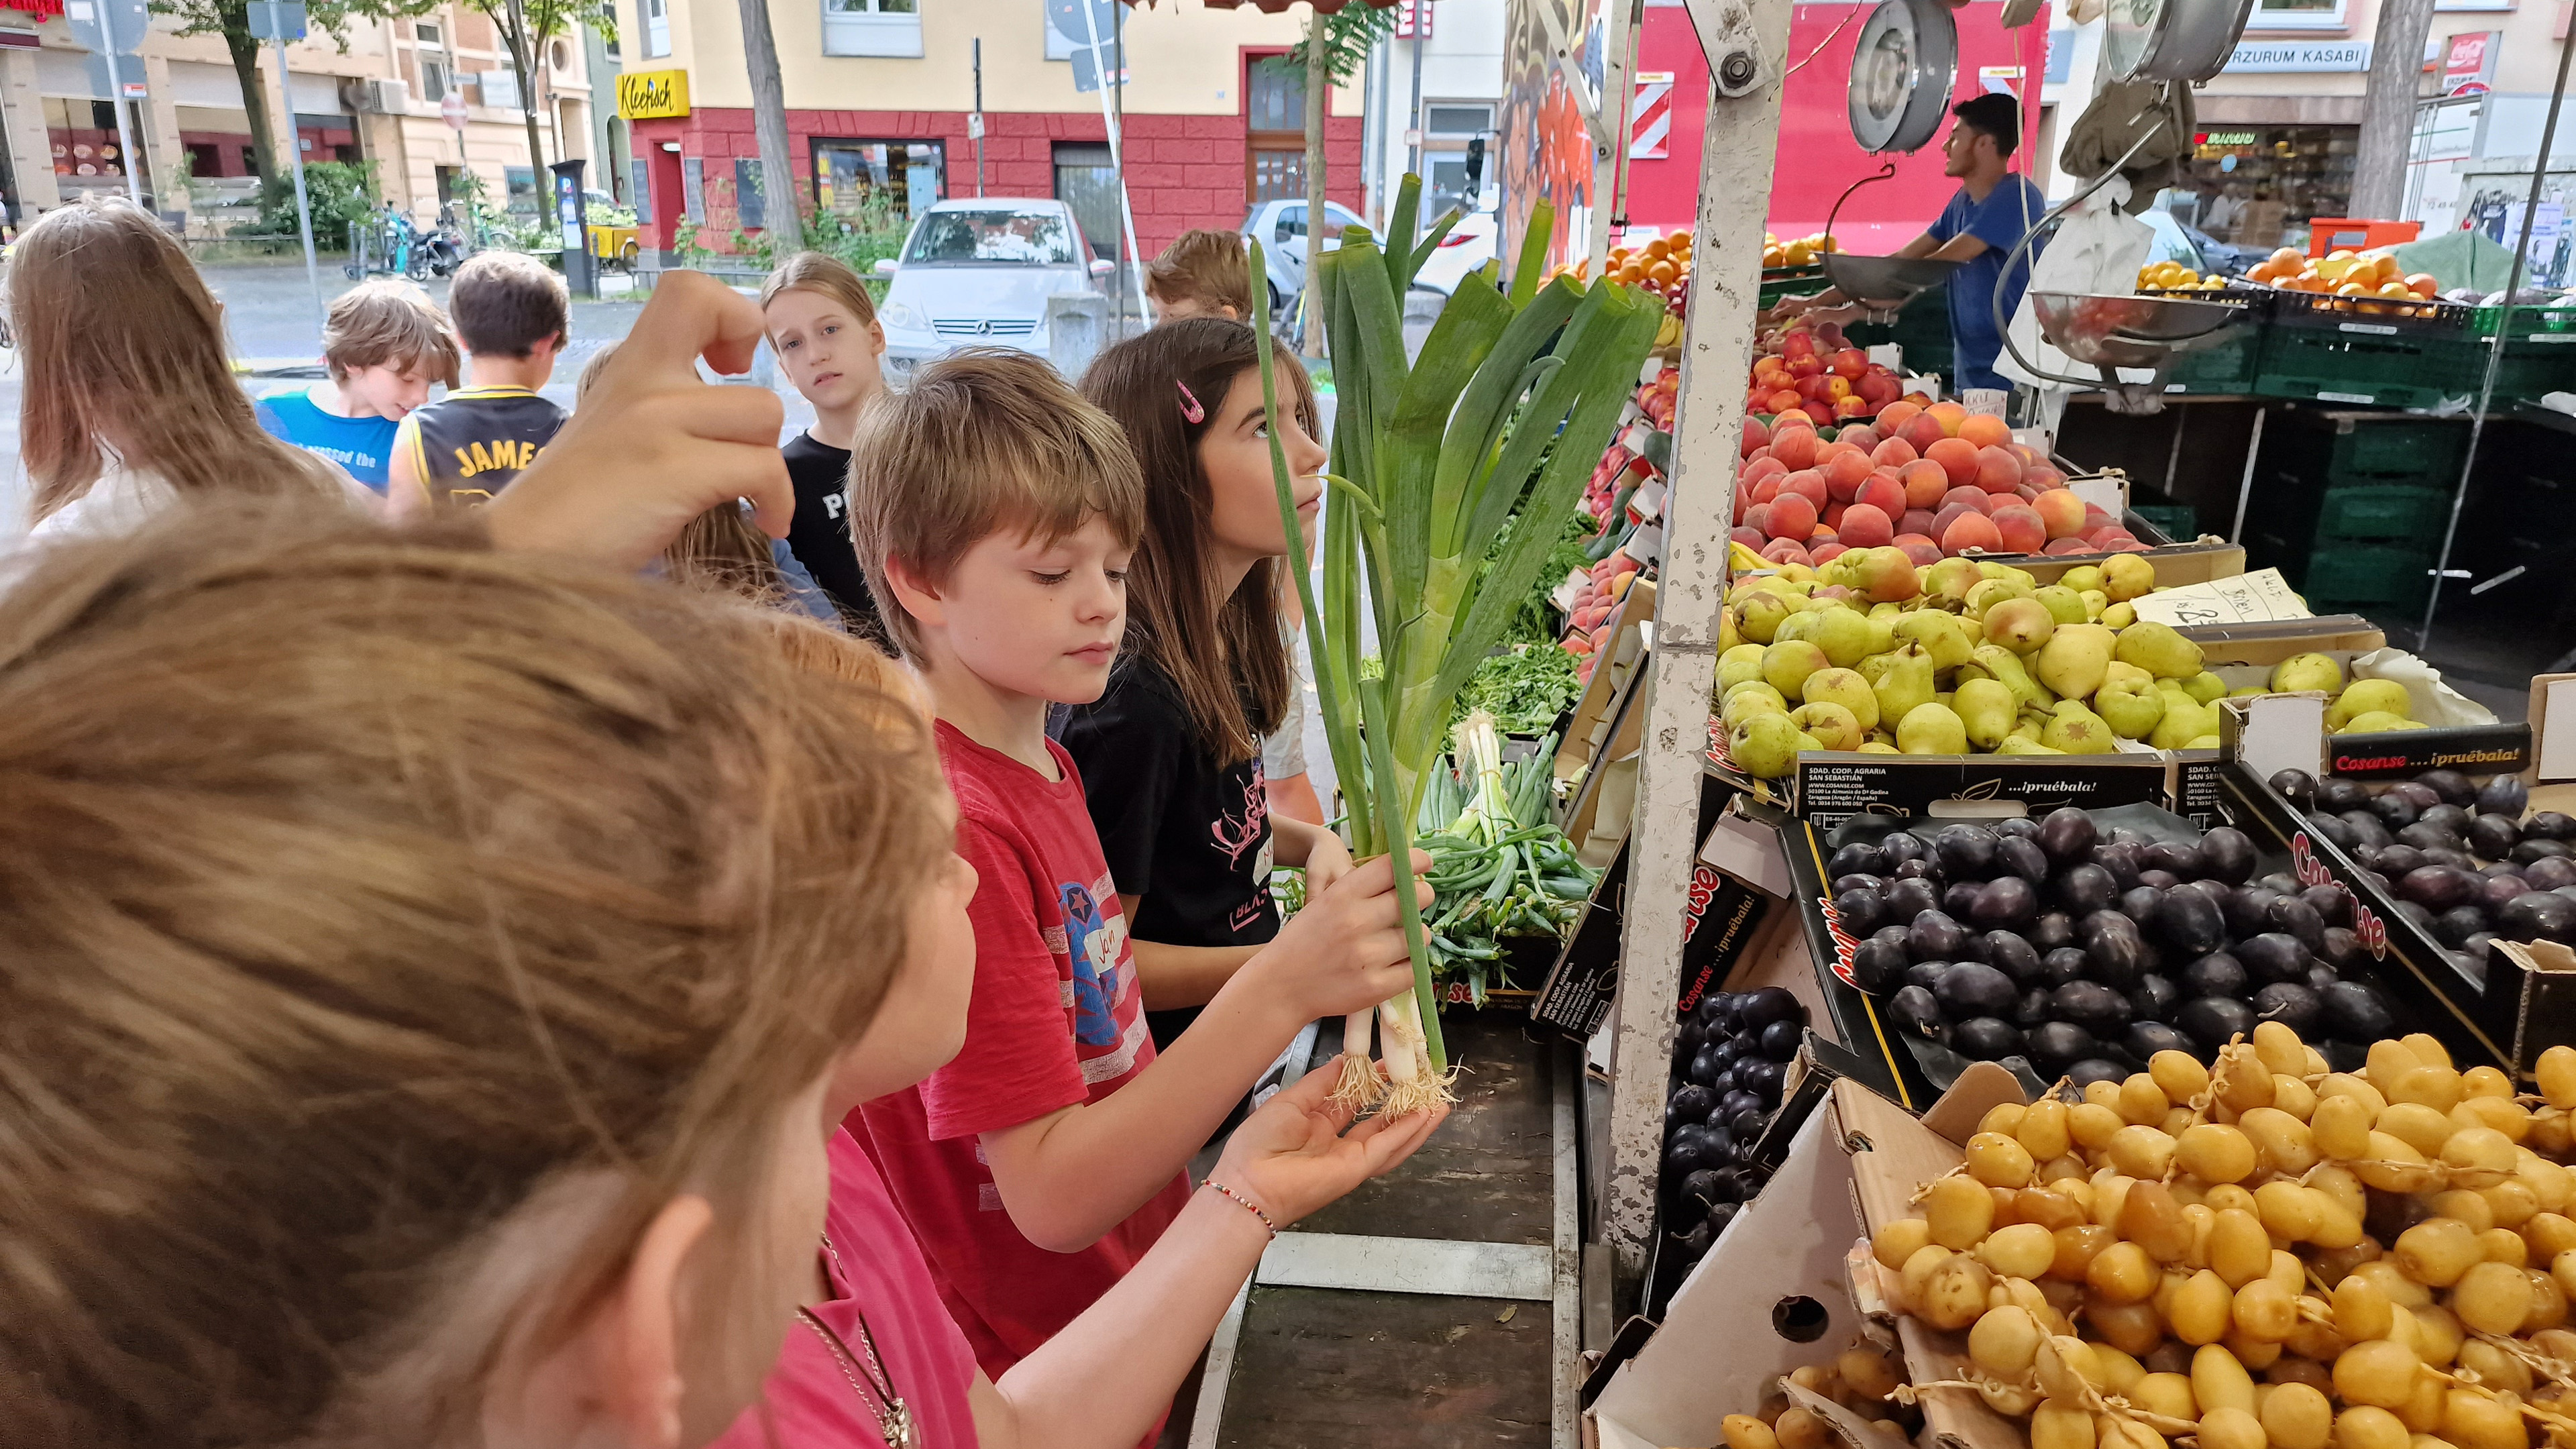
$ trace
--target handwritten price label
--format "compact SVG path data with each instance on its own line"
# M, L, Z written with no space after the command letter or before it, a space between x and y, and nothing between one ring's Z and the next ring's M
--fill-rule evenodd
M2139 617L2179 628L2216 626L2308 618L2314 615L2276 568L2140 596L2132 602Z

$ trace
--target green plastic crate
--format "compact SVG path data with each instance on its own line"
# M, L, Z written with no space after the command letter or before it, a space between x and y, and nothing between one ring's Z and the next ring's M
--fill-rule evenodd
M1807 295L1822 291L1829 284L1821 265L1803 268L1767 268L1762 271L1758 289L1758 307L1767 309L1775 305L1784 295Z
M1854 347L1864 348L1892 343L1902 348L1904 368L1907 372L1939 374L1953 393L1958 389L1953 372L1954 350L1950 333L1946 286L1936 286L1916 295L1903 306L1892 323L1855 323L1844 327L1845 335Z
M2397 486L2367 486L2331 489L2322 495L2314 536L2316 546L2321 550L2342 542L2397 539L2420 539L2437 535L2448 519L2450 494L2433 488Z
M2476 368L2484 362L2481 341L2463 334L2369 330L2379 324L2360 322L2323 326L2275 321L2264 341L2254 390L2261 395L2361 406L2427 408L2475 388Z
M2499 401L2517 400L2536 401L2549 392L2576 391L2576 331L2547 327L2525 327L2526 322L2553 320L2562 314L2550 314L2545 318L2535 318L2517 309L2517 325L2505 337L2502 358L2498 364L2493 397Z
M2331 488L2407 483L2448 488L2455 482L2467 441L2467 420L2293 410L2276 414L2269 428L2291 430L2272 434L2291 448L2285 464L2318 487Z
M2185 542L2197 539L2201 533L2196 510L2188 504L2151 505L2132 502L2128 511L2144 520L2170 541Z
M2166 392L2188 395L2244 395L2254 392L2261 350L2262 328L2252 325L2238 325L2224 341L2181 355L2165 377Z
M2317 603L2321 599L2333 604L2369 606L2402 612L2419 611L2429 595L2435 555L2428 549L2341 545L2313 552L2294 583L2316 613L2332 612Z

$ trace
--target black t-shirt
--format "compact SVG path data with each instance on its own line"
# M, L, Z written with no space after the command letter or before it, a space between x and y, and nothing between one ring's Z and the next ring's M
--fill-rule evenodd
M1176 946L1223 947L1264 944L1275 936L1281 922L1269 889L1273 842L1259 751L1237 764L1219 767L1204 749L1169 678L1141 656L1122 660L1099 701L1071 709L1059 737L1081 773L1088 806L1116 890L1143 898L1130 927L1131 938ZM1195 1011L1152 1014L1157 1042Z
M852 633L881 640L886 634L855 553L847 514L845 490L851 451L822 444L807 433L800 433L781 448L795 493L796 505L788 539L790 549L840 611Z

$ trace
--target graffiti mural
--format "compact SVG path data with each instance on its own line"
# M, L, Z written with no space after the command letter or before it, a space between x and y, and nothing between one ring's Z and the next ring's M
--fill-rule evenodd
M1598 97L1605 70L1608 27L1607 0L1509 0L1506 11L1505 86L1499 137L1503 256L1516 257L1536 203L1544 198L1556 213L1546 252L1550 263L1564 262L1582 247L1588 210L1593 203L1595 145L1582 117ZM1590 92L1578 98L1552 57L1549 19L1570 41Z

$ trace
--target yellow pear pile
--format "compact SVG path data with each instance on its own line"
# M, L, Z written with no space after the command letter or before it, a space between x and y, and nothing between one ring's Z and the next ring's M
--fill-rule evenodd
M2270 693L2321 691L2330 697L2325 726L2331 734L2357 734L2428 728L2413 717L2414 704L2408 687L2399 681L2384 679L2347 679L2337 660L2323 653L2303 653L2276 664L2265 685L2241 687L2230 692L2232 698Z
M2561 1449L2576 1442L2576 1332L2565 1326L2576 1281L2576 1179L2564 1165L2576 1092L2576 1050L2555 1046L2538 1062L2540 1097L2517 1098L2512 1080L2491 1066L2458 1071L2439 1042L2421 1034L2372 1044L2362 1072L2342 1074L2277 1021L2229 1044L2210 1069L2178 1050L2156 1053L2143 1073L1992 1110L1966 1147L1963 1168L1922 1188L1918 1214L1876 1225L1870 1248L1901 1311L1966 1338L1961 1385L2001 1413L2026 1420L2032 1449L2159 1449L2179 1438L2212 1449Z
M2200 647L2167 625L2137 619L2133 601L2157 588L2153 564L2134 552L2074 568L2044 587L2026 570L1960 556L1918 567L1900 549L1854 549L1819 567L1773 566L1744 551L1722 616L1721 653L1711 706L1727 729L1727 752L1736 766L1762 779L1787 775L1801 750L1920 754L2108 754L2125 738L2159 749L2215 749L2222 679L2203 669Z

